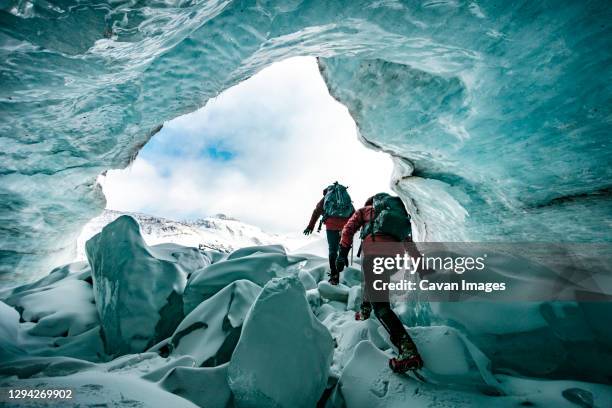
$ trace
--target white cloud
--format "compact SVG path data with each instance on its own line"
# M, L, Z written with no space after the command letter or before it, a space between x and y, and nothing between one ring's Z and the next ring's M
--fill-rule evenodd
M370 195L380 191L387 191L392 167L391 160L384 154L367 149L358 141L354 122L346 109L329 95L317 68L315 58L299 57L277 63L265 69L248 80L224 92L201 109L165 124L164 129L147 144L133 165L126 170L110 171L102 182L109 209L137 211L178 219L225 213L272 231L283 232L303 229L325 186L336 180L348 186L357 208Z

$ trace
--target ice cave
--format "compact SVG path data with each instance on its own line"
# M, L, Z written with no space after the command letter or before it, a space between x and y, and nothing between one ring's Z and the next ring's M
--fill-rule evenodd
M228 254L169 243L147 244L136 218L120 216L85 243L86 261L71 263L80 229L105 208L105 198L96 180L101 173L128 166L166 121L199 109L210 99L274 63L295 56L314 56L330 94L349 110L365 147L386 153L394 166L391 184L411 215L415 242L577 243L565 256L580 260L584 245L597 244L609 263L612 219L610 121L611 10L607 1L564 1L244 0L88 1L3 0L0 4L0 337L0 389L73 389L75 406L83 402L116 406L295 407L480 406L609 407L612 400L612 285L610 274L597 277L605 301L461 303L412 302L394 305L437 380L424 382L391 373L385 361L391 346L375 319L362 322L352 320L360 278L358 269L348 267L339 286L326 284L324 259L309 253L292 253L273 242L240 248ZM529 275L509 276L510 280L529 281Z

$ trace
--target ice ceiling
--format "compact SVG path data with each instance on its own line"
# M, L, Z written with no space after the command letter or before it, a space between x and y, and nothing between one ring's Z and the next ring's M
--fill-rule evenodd
M25 280L49 270L39 265L66 261L79 228L104 207L104 197L95 183L96 176L108 169L125 167L163 122L201 107L207 100L272 63L294 55L318 56L320 69L332 95L347 106L358 125L365 145L391 153L396 166L394 186L412 209L420 240L585 241L610 241L612 202L610 197L611 155L609 128L611 98L609 75L611 41L609 4L604 1L354 1L74 1L5 1L0 4L0 220L1 280Z

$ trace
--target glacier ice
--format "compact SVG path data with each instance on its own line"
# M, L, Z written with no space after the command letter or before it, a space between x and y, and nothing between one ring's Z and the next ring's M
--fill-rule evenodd
M24 321L34 323L29 330L31 335L52 337L65 336L73 336L83 333L99 324L98 315L94 302L91 283L72 276L68 279L63 279L57 283L45 286L41 289L33 289L19 293L15 297L11 296L5 299L6 303L21 312L20 316Z
M274 62L295 55L316 55L330 92L350 109L367 146L386 151L395 158L394 189L412 206L419 239L444 240L610 241L609 222L610 149L608 143L609 91L605 74L611 49L606 2L443 2L373 1L291 2L274 1L161 3L155 5L112 3L105 5L61 3L50 9L36 0L24 3L10 1L2 6L0 47L3 93L0 122L3 155L0 164L3 234L0 240L2 280L17 281L44 274L46 264L69 261L78 229L103 208L104 198L94 178L107 169L125 167L165 121L201 107L207 100ZM569 237L565 219L573 224Z
M3 310L10 306L15 313L5 316L4 325L10 322L10 332L1 339L3 343L10 339L3 349L10 357L65 355L91 361L100 361L106 358L104 351L100 329L100 323L92 289L91 272L89 266L82 261L56 268L47 276L35 282L5 291L1 294Z
M574 406L563 395L563 391L576 387L599 396L595 406L599 403L604 403L611 396L609 388L603 385L582 383L570 384L566 381L540 381L500 375L496 377L505 395L488 395L480 391L478 386L467 386L463 384L456 384L447 388L441 387L432 380L426 384L401 376L389 376L389 369L387 365L388 355L374 346L371 342L364 340L356 346L352 357L343 371L332 399L336 406L345 406L350 408L391 407L405 407L408 400L413 407L449 406L458 407L488 406L503 407L530 406Z
M201 407L222 408L229 406L232 396L227 380L227 375L228 363L215 367L177 367L172 370L162 379L159 382L160 387L172 393L182 397Z
M556 241L610 242L610 148L609 143L610 91L606 74L611 48L608 5L605 1L427 2L389 1L212 1L98 4L69 1L55 4L36 0L4 2L0 7L0 81L4 93L0 99L0 221L0 281L13 284L36 279L50 268L72 259L78 229L104 208L104 198L94 179L107 169L125 167L165 121L198 108L209 99L275 61L295 55L319 56L319 67L332 95L345 105L357 123L364 145L387 152L394 162L393 187L409 207L419 241ZM606 304L517 304L510 308L497 305L413 305L419 314L401 313L409 321L450 324L466 332L492 361L493 367L534 375L609 381L610 309ZM104 358L98 326L74 336L47 337L26 332L35 322L19 322L15 340L15 313L2 311L3 351L18 359L25 343L32 356L31 371L51 365L50 359L63 355L94 361ZM417 388L411 381L370 375L364 369L385 368L381 342L372 335L372 341L361 344L341 375L360 379L350 384L340 381L348 406L391 404ZM525 403L560 406L577 395L592 393L596 405L611 398L604 386L568 381L538 381L497 375L510 397L494 401L501 406ZM190 310L234 280L220 280L193 293ZM17 288L13 301L21 301L20 293L58 283L69 275L67 270L47 276L33 286ZM322 303L315 314L333 325L343 304ZM589 370L554 371L566 357L588 364ZM490 396L463 394L451 403L491 404ZM105 391L118 385L116 373L80 384L99 381ZM425 405L435 396L442 400L450 395L437 389L416 396ZM72 313L62 328L77 330L84 316ZM90 363L63 362L66 366L91 369ZM141 398L159 395L143 385ZM165 249L162 259L177 263ZM254 283L263 285L277 273Z
M198 366L215 366L225 363L229 360L240 335L244 319L252 304L261 291L261 287L247 280L238 280L229 284L213 296L201 303L183 319L174 332L169 338L166 345L160 345L161 348L166 347L170 355L174 356L187 355L193 358L193 362Z
M304 289L297 276L272 279L266 284L246 317L242 333L230 362L228 370L228 378L236 406L241 407L310 407L315 406L327 383L329 368L333 351L333 340L327 330L314 316L305 297ZM299 371L297 375L287 375L288 370Z
M228 280L179 321L175 330L146 351L114 350L105 354L106 330L103 335L95 311L103 310L113 298L95 297L91 270L86 263L78 262L58 268L41 280L1 292L0 310L0 380L3 385L25 387L43 383L53 387L71 386L89 401L114 403L123 395L136 403L154 406L174 405L225 406L230 402L236 406L314 406L319 400L331 406L395 406L409 402L416 406L427 406L435 401L474 406L515 406L521 403L560 407L590 398L597 407L612 396L611 386L574 380L556 380L558 373L512 363L533 360L544 366L551 363L550 356L565 351L540 331L544 329L588 347L592 356L599 356L602 362L582 373L565 374L569 378L601 379L606 373L605 354L596 348L593 339L555 316L577 313L559 304L504 310L502 304L488 305L485 314L479 304L465 310L448 308L451 304L431 304L430 318L443 314L454 327L439 325L407 328L423 354L429 385L392 374L386 363L393 347L378 320L355 321L349 305L351 293L361 290L359 280L345 279L347 287L318 294L327 276L320 271L326 260L313 255L291 256L279 247L262 246L222 256L214 263L230 277L238 260L244 271L260 268L263 258L284 256L286 260L277 264L274 275L260 286L249 279ZM173 245L145 246L133 218L126 217L108 225L94 241L98 244L109 244L103 235L113 235L116 246L130 248L142 266L148 264L150 272L161 272L160 261L173 262L185 279L192 262L182 262L177 253L190 254L197 250ZM131 276L104 269L98 270L117 278L117 286L131 285L134 296L161 276L153 273L144 281L139 269ZM161 318L158 308L135 303L140 308L132 317L133 324L151 328L151 320ZM116 248L114 253L99 251L97 260L110 268L122 253ZM49 316L60 330L31 330ZM65 302L66 290L76 289L74 308ZM318 286L306 291L302 282L306 273ZM112 339L117 343L130 341L134 331L116 333L127 339ZM540 378L523 378L501 373L515 371ZM516 316L487 326L502 313ZM594 309L584 312L599 318L604 311ZM163 279L156 294L170 290ZM526 343L514 344L506 336L517 336ZM605 326L595 325L603 339L607 332ZM485 319L469 325L471 316ZM32 296L45 296L43 301L32 302ZM129 256L120 264L131 265ZM175 268L166 277L176 276ZM191 273L206 271L207 266ZM181 309L172 318L183 315Z
M352 286L349 290L347 301L347 310L359 311L363 299L362 294L362 290L361 286Z
M186 286L184 296L184 307L185 313L189 313L199 304L213 295L233 281L241 279L245 279L262 286L272 278L286 274L286 268L292 265L299 267L299 263L306 261L306 257L294 255L287 255L284 248L278 244L269 246L257 246L242 248L229 254L225 262L218 262L205 267L194 272L189 279Z
M197 249L168 244L149 247L142 238L139 225L131 216L121 216L103 228L101 232L86 242L87 257L92 269L93 291L104 333L105 347L109 354L124 354L128 352L140 352L165 338L172 333L183 317L183 306L182 295L189 274L207 263L205 259L200 257Z
M26 352L18 346L19 314L15 309L9 306L5 302L0 302L0 359L4 361L8 360L12 357L20 355L25 355Z
M326 299L333 301L347 302L350 288L340 283L341 284L336 285L332 285L326 281L321 281L318 285L318 289L320 296Z

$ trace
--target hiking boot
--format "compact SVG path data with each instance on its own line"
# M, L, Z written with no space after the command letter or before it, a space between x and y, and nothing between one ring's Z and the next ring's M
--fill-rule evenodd
M355 320L366 320L370 317L372 308L370 307L372 306L362 304L359 311L355 313Z
M339 284L339 274L331 274L330 272L328 281L331 285L335 285L334 286Z
M417 370L423 367L423 361L417 350L416 346L410 338L401 339L398 356L389 360L389 366L395 373L404 373L410 370Z

